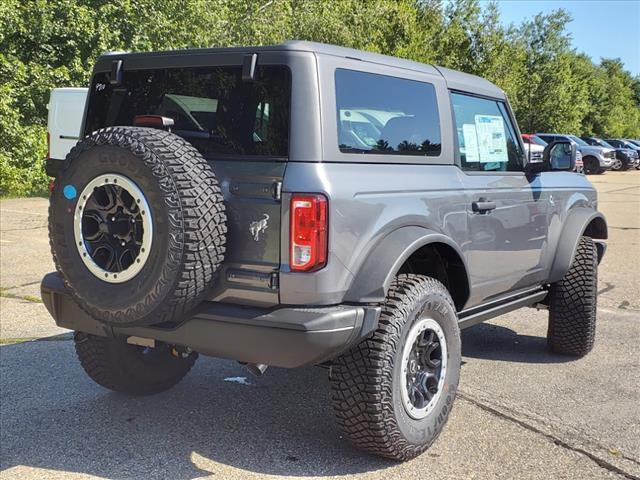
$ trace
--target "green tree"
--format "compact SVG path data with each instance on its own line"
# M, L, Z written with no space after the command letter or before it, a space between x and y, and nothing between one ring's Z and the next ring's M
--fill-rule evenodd
M497 3L482 3L478 0L456 0L445 3L439 0L189 0L4 0L0 4L0 195L40 194L46 190L47 180L42 168L45 151L47 104L50 91L54 87L87 85L95 59L103 52L116 50L143 51L200 47L271 44L294 38L330 43L392 55L460 70L487 78L507 93L523 131L561 131L569 133L640 137L640 77L632 77L618 60L605 59L597 66L588 56L573 51L566 27L571 18L562 10L536 17L520 25L502 26Z

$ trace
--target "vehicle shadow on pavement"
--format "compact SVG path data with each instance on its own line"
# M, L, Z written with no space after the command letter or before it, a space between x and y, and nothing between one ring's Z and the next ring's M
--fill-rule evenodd
M76 360L72 340L28 342L0 347L1 409L0 421L2 457L0 467L2 471L19 466L48 470L77 472L111 478L165 478L188 479L214 474L219 478L241 477L249 472L280 475L321 476L350 474L384 469L397 464L358 452L342 438L334 425L325 370L314 368L292 370L270 369L262 379L251 378L243 367L234 362L201 357L190 374L170 391L152 397L132 397L110 392L93 383L84 373ZM245 385L238 377L247 377Z
M482 323L462 331L461 333L463 357L469 357L481 359L526 363L562 363L576 361L573 357L554 354L547 348L547 341L545 337L533 336L520 334L506 327L487 323Z

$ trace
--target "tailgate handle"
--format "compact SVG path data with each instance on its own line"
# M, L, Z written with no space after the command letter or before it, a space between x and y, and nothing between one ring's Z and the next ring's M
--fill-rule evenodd
M496 209L496 203L485 198L481 198L477 201L472 202L472 211L478 213L482 213L490 211Z

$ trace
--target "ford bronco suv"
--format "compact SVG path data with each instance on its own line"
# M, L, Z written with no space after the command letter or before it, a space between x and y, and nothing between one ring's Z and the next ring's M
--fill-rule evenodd
M539 163L527 162L518 126L503 91L482 78L434 66L328 45L294 41L279 46L102 55L94 68L79 141L59 166L50 200L49 234L57 270L42 280L42 299L58 325L75 331L76 354L89 377L106 388L130 394L153 394L172 387L191 369L199 354L237 360L259 375L270 365L289 368L310 365L327 367L337 425L356 447L400 461L425 452L442 430L456 397L461 361L460 330L524 306L548 309L548 344L552 352L580 357L591 351L595 339L597 266L605 251L607 224L597 209L596 191L583 175L572 173L577 148L569 141L551 142Z

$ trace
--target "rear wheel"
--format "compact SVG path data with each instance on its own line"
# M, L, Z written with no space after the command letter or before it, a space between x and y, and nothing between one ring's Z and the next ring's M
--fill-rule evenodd
M547 339L550 349L557 353L575 356L584 356L592 349L595 341L596 325L597 290L597 251L593 240L588 237L581 237L573 262L569 270L561 280L551 286L549 297L549 318Z
M127 343L125 338L118 337L114 338L102 337L77 332L74 338L77 355L83 368L90 378L100 385L108 389L123 393L139 395L149 395L164 391L174 386L187 374L194 364L197 358L197 353L180 353L170 346L165 344L159 344L153 348L143 347Z
M611 168L616 171L625 171L629 169L629 163L626 159L622 159L616 158Z
M452 299L443 284L433 278L404 274L398 276L391 285L377 328L373 335L335 360L331 368L330 378L334 411L339 427L353 444L367 452L397 460L410 459L425 451L436 439L446 422L455 398L459 377L461 353L460 338L456 312Z

